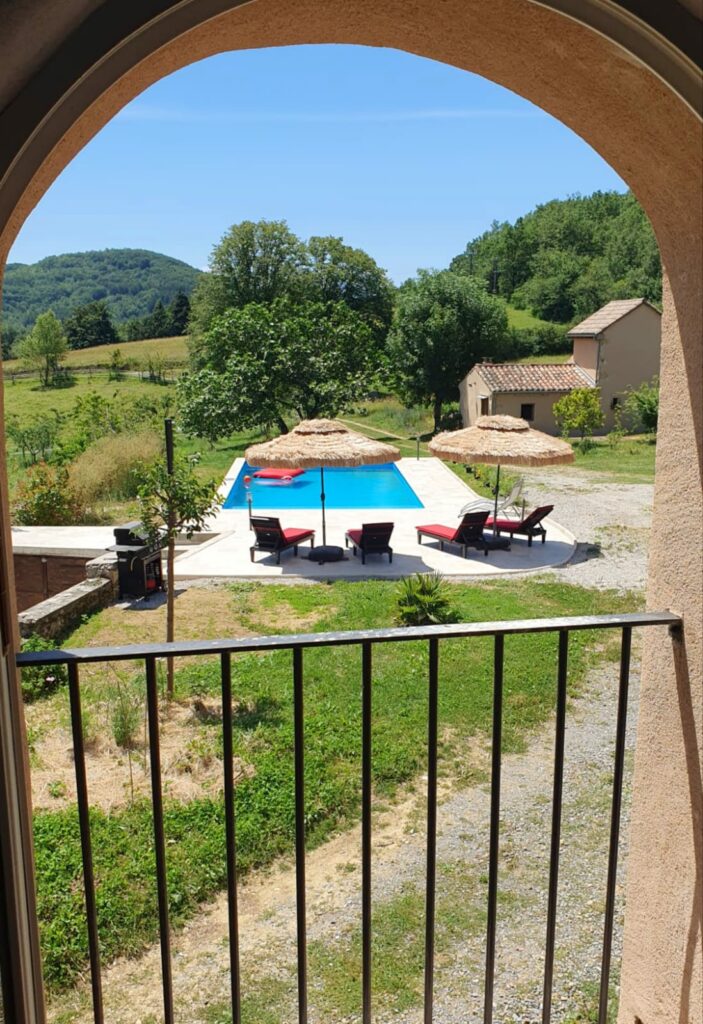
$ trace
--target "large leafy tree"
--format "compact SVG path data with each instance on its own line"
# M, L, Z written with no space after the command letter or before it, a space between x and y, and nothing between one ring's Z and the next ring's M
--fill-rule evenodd
M73 312L64 322L64 329L70 349L80 349L117 342L119 338L109 310L107 304L103 299L77 307Z
M28 367L38 372L42 386L49 387L54 382L54 378L68 349L68 344L61 323L50 309L45 313L39 315L31 332L17 344L17 354Z
M328 302L342 302L363 315L379 341L385 340L391 322L393 310L394 288L385 271L363 250L346 245L342 238L314 236L308 242L310 262L307 278L312 298Z
M374 345L371 330L363 317L342 302L330 303L278 299L269 304L252 303L240 309L231 309L214 319L203 340L201 353L205 366L180 380L181 424L188 433L213 440L236 430L274 424L283 432L287 429L285 417L292 414L300 418L333 416L365 391L373 364Z
M197 334L204 332L214 318L231 308L240 308L252 303L268 303L283 296L300 295L302 291L302 273L307 264L307 252L304 244L288 227L285 221L245 221L231 227L212 251L209 263L209 273L202 275L191 298L191 324Z
M215 514L221 502L218 496L218 483L214 480L202 481L195 472L197 456L189 459L177 456L171 473L164 461L159 461L145 471L143 483L139 490L139 499L142 523L151 540L165 539L167 547L167 643L175 639L175 597L174 576L175 542L181 531L189 538L196 532L202 530L208 519ZM167 694L170 699L173 695L174 681L173 658L168 658L167 663Z
M395 318L389 337L389 352L403 398L407 404L430 403L433 409L435 431L439 428L444 403L458 400L458 384L474 363L486 356L500 356L507 334L507 316L504 303L486 293L479 282L469 277L447 271L421 271L417 278L407 281L399 291Z

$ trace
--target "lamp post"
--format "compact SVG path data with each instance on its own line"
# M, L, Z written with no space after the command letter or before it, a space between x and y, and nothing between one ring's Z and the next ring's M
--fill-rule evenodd
M245 489L248 508L248 515L250 528L251 530L252 508L253 497L250 488L252 480L251 476L247 474L244 476L243 481Z

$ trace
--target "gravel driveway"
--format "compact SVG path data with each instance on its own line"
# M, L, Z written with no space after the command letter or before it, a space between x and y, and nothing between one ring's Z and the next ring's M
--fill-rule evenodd
M548 571L567 582L589 587L626 591L643 589L646 581L647 551L653 496L653 484L594 483L594 475L559 466L558 470L531 470L521 471L525 479L527 500L530 505L554 504L554 518L573 533L578 541L577 553L566 567Z

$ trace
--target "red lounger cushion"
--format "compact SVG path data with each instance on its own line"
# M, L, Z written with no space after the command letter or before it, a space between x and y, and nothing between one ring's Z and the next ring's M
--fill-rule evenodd
M294 478L306 472L301 469L284 469L270 468L256 471L252 474L254 478L267 479L277 479Z
M285 542L290 543L301 542L314 534L314 530L294 528L282 530Z
M359 545L361 541L362 531L361 529L352 529L347 531L347 536L351 539L353 543Z
M515 529L521 525L521 520L516 520L500 519L495 520L495 524L499 529L503 529L507 531L511 529ZM494 522L493 518L489 517L486 522L486 526L493 526Z
M425 526L420 526L416 527L417 531L433 535L444 540L452 540L455 536L457 531L453 528L437 524L432 524Z

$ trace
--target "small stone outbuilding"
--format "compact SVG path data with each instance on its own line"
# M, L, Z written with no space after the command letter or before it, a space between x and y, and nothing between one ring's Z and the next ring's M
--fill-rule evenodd
M536 428L548 433L558 433L552 406L565 394L577 388L599 387L605 420L602 431L606 432L614 427L615 410L630 388L637 388L658 374L660 359L661 313L644 298L611 301L569 331L568 336L574 341L570 362L549 364L511 363L497 364L486 362L475 365L460 384L460 402L464 426L472 425L480 414L505 414L523 418Z

